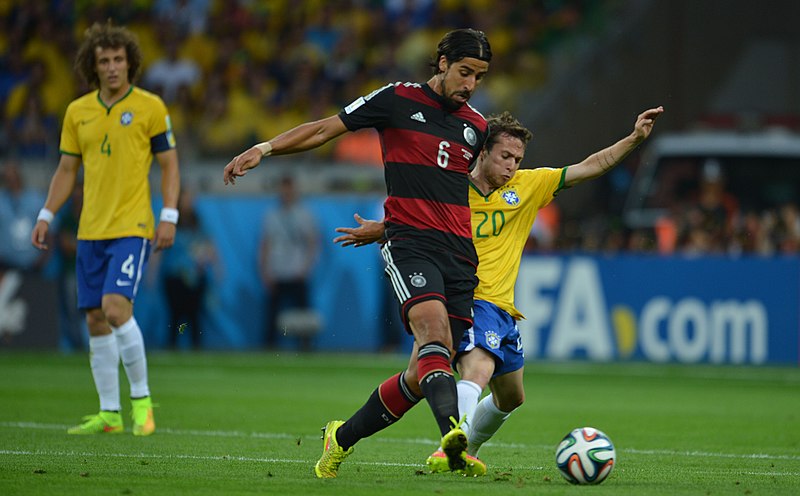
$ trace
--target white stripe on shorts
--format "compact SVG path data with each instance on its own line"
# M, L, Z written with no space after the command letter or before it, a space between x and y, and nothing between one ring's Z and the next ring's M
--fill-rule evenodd
M404 282L401 273L393 261L390 249L391 242L387 241L381 249L382 255L387 265L385 271L388 275L395 292L401 304L408 300L411 297L410 292Z
M137 293L139 284L141 280L142 276L142 269L144 261L146 251L149 240L145 238L142 238L142 246L140 252L140 256L138 265L137 270L136 280L134 284L133 293L134 298Z

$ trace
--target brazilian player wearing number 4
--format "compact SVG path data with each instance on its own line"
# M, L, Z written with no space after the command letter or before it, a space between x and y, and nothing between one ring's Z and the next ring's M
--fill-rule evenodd
M580 163L560 168L542 168L518 170L531 135L509 112L488 119L489 133L486 144L471 173L470 207L472 212L472 235L479 259L478 273L479 283L475 291L474 324L463 337L454 362L461 378L457 385L460 413L466 417L462 427L468 438L468 455L477 457L479 449L502 425L511 413L524 402L523 373L524 360L520 336L515 322L524 316L514 307L514 291L523 248L537 213L563 189L600 176L615 166L651 134L655 121L663 111L662 106L645 111L637 117L632 133L613 145L591 155ZM382 240L385 223L363 219L356 214L357 228L336 228L342 235L333 240L345 246L362 246ZM428 458L427 462L433 472L447 471L445 455L438 450ZM482 391L488 385L491 392L481 400Z
M315 148L346 132L368 127L377 129L381 140L388 196L384 206L388 240L382 252L391 283L402 309L404 325L414 337L414 346L407 369L382 382L359 411L346 421L332 420L323 429L323 454L313 469L318 478L336 478L340 466L357 441L391 425L425 396L440 431L448 470L471 475L484 475L486 466L466 454L467 439L459 424L456 386L450 360L465 330L472 325L472 306L477 260L470 232L468 171L482 148L487 130L485 118L467 103L488 70L492 52L484 33L471 29L460 29L447 33L439 43L433 64L434 74L426 83L392 83L352 102L337 115L298 126L235 157L224 169L224 183L231 183L259 164L263 156L288 154Z
M123 27L113 26L109 23L90 26L76 56L75 68L89 85L98 89L72 101L63 119L59 164L51 180L48 196L31 235L32 244L46 250L46 235L54 215L69 197L82 163L83 173L84 202L79 222L77 255L78 306L85 311L89 331L90 365L100 404L99 413L85 417L82 423L68 430L69 434L119 433L124 430L120 403L119 363L121 359L130 385L132 427L133 435L151 435L155 429L143 335L133 315L133 302L153 244L158 251L173 245L178 217L177 204L180 186L178 159L167 108L159 97L132 85L141 65L141 53L135 37ZM161 187L164 206L156 229L152 209L148 175L154 155L161 168Z

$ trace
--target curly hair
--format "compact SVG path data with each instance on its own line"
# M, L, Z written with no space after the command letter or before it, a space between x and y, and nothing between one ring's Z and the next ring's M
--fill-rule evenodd
M123 27L113 26L110 20L104 24L95 23L85 31L85 37L78 50L74 66L75 70L91 88L99 88L100 82L96 70L96 48L110 48L115 49L125 47L128 64L128 81L132 83L136 80L142 65L142 54L136 35Z
M490 151L500 135L506 135L519 139L525 147L532 138L532 132L525 127L508 111L505 111L500 114L491 115L487 120L488 126L488 133L485 144L485 150Z

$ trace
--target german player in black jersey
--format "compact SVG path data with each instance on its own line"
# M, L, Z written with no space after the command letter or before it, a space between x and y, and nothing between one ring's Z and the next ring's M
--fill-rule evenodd
M442 447L452 471L469 475L484 475L487 467L479 460L466 454L467 438L460 426L456 388L450 359L465 330L472 326L473 291L476 285L477 256L472 242L468 171L482 149L488 131L485 118L467 103L488 70L492 55L485 33L471 29L457 29L446 34L438 44L433 76L425 83L392 83L354 101L336 115L301 125L254 146L234 158L224 169L224 184L232 184L260 163L264 156L290 154L316 148L346 132L371 127L378 131L382 146L388 197L384 205L387 241L382 250L388 278L401 305L403 322L415 341L407 369L382 382L366 402L348 421L331 420L323 429L324 451L314 470L318 478L332 478L357 441L391 425L423 398L427 399L442 436Z

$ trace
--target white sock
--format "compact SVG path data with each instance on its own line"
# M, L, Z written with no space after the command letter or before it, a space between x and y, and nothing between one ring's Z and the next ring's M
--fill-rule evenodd
M476 383L462 379L457 383L458 405L459 415L462 416L466 415L466 419L461 427L469 440L472 422L472 418L476 407L480 398L482 391L481 387Z
M511 414L511 412L504 412L500 410L494 405L493 397L490 393L480 401L475 409L470 428L472 433L468 436L469 442L467 453L473 456L477 456L478 451L483 443L490 439L497 431Z
M112 327L118 344L120 356L127 375L130 386L130 394L132 398L138 398L150 395L148 383L147 365L143 337L141 331L134 317L132 317L118 328Z
M113 334L98 336L89 337L90 364L92 373L99 398L101 410L120 411L119 363L120 357L116 339Z

